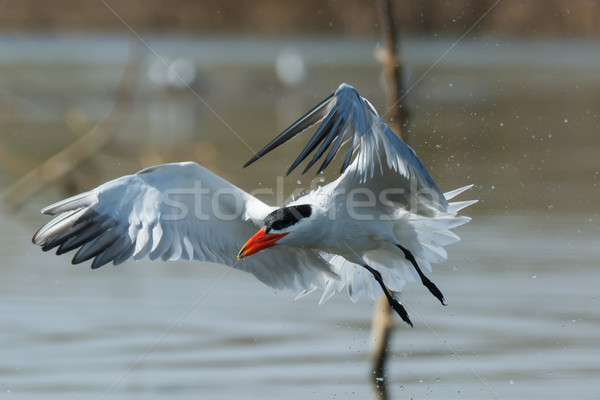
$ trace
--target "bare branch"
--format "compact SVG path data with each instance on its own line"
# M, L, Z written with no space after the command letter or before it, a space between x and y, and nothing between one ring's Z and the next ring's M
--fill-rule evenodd
M407 116L402 100L402 66L401 61L397 54L399 50L391 0L378 0L377 5L380 29L384 45L375 54L382 65L385 77L387 98L387 105L391 108L388 112L391 118L390 127L402 139ZM388 394L385 370L389 344L394 321L392 310L386 297L382 295L376 302L371 330L371 364L372 370L373 400L388 400Z

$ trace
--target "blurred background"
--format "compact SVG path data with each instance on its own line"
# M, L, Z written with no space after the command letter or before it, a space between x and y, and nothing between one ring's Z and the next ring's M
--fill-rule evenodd
M295 292L275 292L247 274L208 264L129 262L117 268L107 266L96 271L70 265L69 258L44 254L29 242L32 234L49 219L39 214L41 207L147 166L174 161L195 160L244 189L273 188L274 195L264 200L274 203L309 186L315 176L294 174L279 183L277 179L295 159L298 147L290 145L244 170L240 166L275 135L344 82L351 84L387 118L384 78L375 54L382 45L375 1L147 1L1 0L0 11L0 188L2 195L0 286L0 397L22 399L37 398L175 399L366 398L370 396L368 350L373 301L365 298L355 304L341 294L319 308L316 294L294 302ZM449 260L437 268L433 279L445 294L449 307L441 307L420 285L410 284L401 296L415 323L414 330L399 324L394 333L388 371L391 398L502 399L600 399L599 219L600 131L600 6L597 1L536 0L464 1L393 1L404 71L405 105L409 117L404 135L444 191L473 183L475 187L460 198L480 201L463 212L474 219L457 232L464 240L448 248ZM332 179L334 168L320 179Z

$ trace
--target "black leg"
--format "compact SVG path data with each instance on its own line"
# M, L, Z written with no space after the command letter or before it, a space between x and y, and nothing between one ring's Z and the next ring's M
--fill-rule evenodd
M405 308L392 296L387 288L384 283L381 275L378 271L372 268L367 265L363 265L374 277L381 287L389 303L392 308L402 319L404 321L412 327L413 325L411 321Z
M441 292L434 283L425 276L418 265L413 255L409 250L405 248L400 245L397 245L398 248L402 250L406 259L410 261L413 266L416 270L424 286L427 287L431 294L432 294L440 301L442 305L446 305L443 294Z

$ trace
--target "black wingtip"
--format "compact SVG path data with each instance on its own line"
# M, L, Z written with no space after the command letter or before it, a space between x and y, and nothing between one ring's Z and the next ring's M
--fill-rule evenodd
M244 164L242 168L246 168L247 167L262 157L255 155L248 161Z
M334 97L336 93L332 93L300 118L259 151L247 162L242 166L245 168L262 157L264 155L273 150L323 119L330 112L330 102Z
M310 164L308 164L304 169L302 172L302 175L306 174L312 165ZM320 172L317 172L317 176L319 173Z

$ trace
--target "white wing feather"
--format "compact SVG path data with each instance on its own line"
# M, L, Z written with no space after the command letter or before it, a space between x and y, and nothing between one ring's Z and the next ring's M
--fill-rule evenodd
M300 248L276 247L240 261L236 259L238 251L262 224L263 218L274 209L196 163L188 162L162 165L143 170L136 174L118 178L88 192L75 196L45 208L42 212L57 216L35 234L33 241L47 251L57 247L57 255L79 248L73 259L74 265L93 258L92 269L111 262L116 265L131 258L138 260L144 258L168 260L184 259L219 263L249 272L271 287L301 289L324 287L327 279L335 278L328 263L315 251Z

